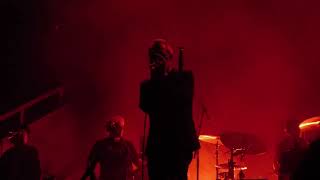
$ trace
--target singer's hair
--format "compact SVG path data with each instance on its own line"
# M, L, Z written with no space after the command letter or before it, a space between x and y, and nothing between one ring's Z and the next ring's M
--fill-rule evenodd
M159 57L165 60L169 60L173 58L173 49L172 47L166 40L162 39L158 39L154 40L152 45L150 49L149 47L149 55L150 61L153 61L155 59L159 58Z

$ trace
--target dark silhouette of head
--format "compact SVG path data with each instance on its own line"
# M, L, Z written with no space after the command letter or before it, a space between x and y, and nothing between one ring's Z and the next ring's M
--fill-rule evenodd
M123 117L121 116L113 116L108 122L107 120L106 127L106 131L110 134L108 135L115 138L122 137L123 133L124 125L125 125L125 121Z
M18 145L27 144L29 139L30 130L28 126L23 126L17 130L13 132L10 132L9 141L14 145Z
M284 129L286 133L290 134L288 135L299 136L300 132L299 125L300 123L301 122L295 119L291 119L287 121L285 127L285 129Z
M149 47L149 61L152 75L156 75L154 76L160 75L164 75L170 71L172 70L173 62L172 60L173 56L173 49L172 47L166 40L162 39L155 39L151 47L150 49Z

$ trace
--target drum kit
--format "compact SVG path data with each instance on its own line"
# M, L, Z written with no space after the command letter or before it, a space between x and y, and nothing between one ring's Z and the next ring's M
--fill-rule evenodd
M208 179L208 173L215 174L215 180L233 180L237 179L244 180L245 176L245 172L248 168L244 162L244 157L247 155L257 155L262 154L266 152L266 146L255 136L251 134L235 132L226 132L216 136L204 135L200 135L199 138L202 148L208 145L216 147L211 149L211 151L215 151L215 159L211 159L216 162L208 162L209 157L212 152L205 153L205 150L200 149L200 153L198 153L197 172L196 178L194 177L191 179L199 179L199 173L202 174L201 179ZM214 165L215 173L208 171L208 165ZM207 160L206 165L199 166L199 155L202 162ZM199 171L207 169L206 175L204 172L199 172ZM221 159L226 162L219 163ZM202 155L207 157L203 158L201 157ZM209 178L213 179L214 177Z

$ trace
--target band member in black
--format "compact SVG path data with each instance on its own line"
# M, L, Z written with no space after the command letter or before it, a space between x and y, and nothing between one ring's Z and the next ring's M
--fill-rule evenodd
M16 132L12 133L9 139L13 146L9 149L1 156L0 161L0 179L3 180L40 180L41 174L40 162L38 157L38 153L37 149L33 146L28 144L28 140L30 131L28 127L24 127Z
M319 167L320 157L320 139L314 139L310 144L307 150L306 151L304 156L300 162L299 165L293 175L293 178L290 180L303 180L316 179L320 179Z
M297 120L291 120L287 122L285 130L285 134L283 138L277 146L275 164L274 162L274 167L278 175L278 180L291 180L293 174L297 168L308 146L306 142L299 136L300 132L299 128L299 124Z
M187 180L187 175L188 167L192 159L192 153L196 150L200 148L199 142L196 133L192 116L192 109L194 85L193 74L189 71L177 71L173 69L173 49L166 40L159 39L154 41L153 45L149 50L149 55L151 74L151 78L142 82L140 89L140 108L149 115L150 125L149 133L147 141L146 154L148 161L148 172L150 180Z
M125 120L120 116L113 116L111 120L107 122L106 127L106 131L108 132L108 136L105 138L96 142L93 147L91 151L89 156L88 165L85 173L82 177L83 180L85 180L89 175L91 179L96 179L94 172L97 163L101 164L100 165L100 180L128 180L133 178L135 172L138 168L138 155L132 143L122 137L123 133L123 129L125 124Z

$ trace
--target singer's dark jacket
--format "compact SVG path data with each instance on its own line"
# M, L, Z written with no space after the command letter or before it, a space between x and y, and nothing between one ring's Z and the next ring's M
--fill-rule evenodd
M140 108L149 115L150 123L149 135L147 140L146 155L151 156L161 153L167 153L192 152L200 147L196 133L192 115L192 107L194 88L193 74L189 71L183 72L172 72L160 79L151 78L150 80L143 81L140 88Z

